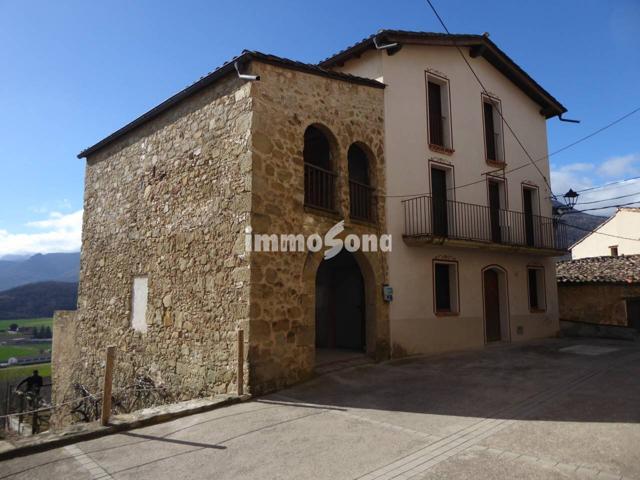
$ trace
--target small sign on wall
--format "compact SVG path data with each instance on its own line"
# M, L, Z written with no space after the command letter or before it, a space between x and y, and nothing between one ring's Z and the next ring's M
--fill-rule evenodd
M393 289L390 285L386 284L384 284L382 289L383 295L383 300L386 302L391 302L393 299Z

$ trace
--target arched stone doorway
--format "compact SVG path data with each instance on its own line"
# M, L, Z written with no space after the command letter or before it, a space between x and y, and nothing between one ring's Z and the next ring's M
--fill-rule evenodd
M343 249L338 255L331 259L322 261L316 273L315 338L316 349L341 350L364 353L366 349L366 314L365 283L362 273L354 255Z
M509 314L508 294L507 275L505 270L497 265L493 265L484 268L482 272L483 278L484 327L486 343L499 342L509 342L511 338Z

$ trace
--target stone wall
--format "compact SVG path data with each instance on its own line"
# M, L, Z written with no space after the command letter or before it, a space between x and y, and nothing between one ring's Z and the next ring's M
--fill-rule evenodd
M602 284L582 284L558 283L560 321L582 322L607 325L627 326L627 312L625 298L640 297L640 285Z
M99 389L106 346L117 345L114 389L129 385L137 375L147 375L167 387L176 400L236 390L236 330L246 325L249 313L249 257L245 254L242 241L251 206L251 85L230 75L187 99L89 157L86 168L82 251L75 345L84 365L73 370L70 380L82 382L94 391ZM143 333L130 328L133 277L148 277L147 331ZM55 403L65 400L58 394Z
M345 234L382 233L385 223L384 196L378 196L377 209L378 224L360 223L349 219L347 152L350 145L357 141L369 152L370 170L379 195L384 195L383 104L383 90L255 62L251 71L260 74L261 80L252 85L253 106L252 139L253 156L251 221L254 234L324 234L340 220L345 219ZM322 259L323 251L316 253L253 252L251 258L251 317L249 331L250 349L249 354L251 390L254 394L270 391L306 378L312 373L315 354L315 273ZM332 144L333 167L337 174L337 214L332 214L304 207L304 173L303 158L304 132L309 125L316 125L326 133ZM384 253L358 253L356 257L365 281L367 350L370 356L380 359L388 357L389 343L388 306L382 301L381 288L387 275Z
M114 379L115 392L143 374L166 387L176 400L236 391L237 328L245 329L245 392L263 393L303 380L313 372L315 349L315 274L324 253L246 252L245 229L250 225L255 233L323 234L343 218L346 233L382 233L385 222L384 196L377 197L377 223L355 222L349 218L347 150L356 141L369 153L372 178L378 194L384 194L383 90L254 61L249 68L262 76L259 82L243 82L231 74L89 156L86 169L83 235L78 307L71 332L68 319L57 321L59 335L65 338L53 352L60 389L56 389L54 403L70 399L69 386L78 381L94 392L100 390L106 346L117 346ZM303 157L304 130L315 123L330 135L338 184L338 213L332 214L304 208ZM367 351L375 359L389 358L388 308L380 294L386 275L385 254L374 252L355 254L365 280L367 320ZM132 329L132 288L135 277L148 278L146 332Z

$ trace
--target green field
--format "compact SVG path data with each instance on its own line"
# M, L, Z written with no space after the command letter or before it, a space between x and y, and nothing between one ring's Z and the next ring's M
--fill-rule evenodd
M42 377L51 377L51 363L41 364L23 366L3 368L0 369L0 382L17 382L31 375L33 370L37 370Z
M0 362L6 362L9 358L14 357L18 358L23 357L32 357L41 355L40 350L51 350L51 342L42 342L44 343L11 345L0 345Z
M9 326L14 323L21 327L36 327L45 326L53 327L52 323L53 319L51 318L32 318L30 319L1 320L0 321L0 331L5 331L9 330Z

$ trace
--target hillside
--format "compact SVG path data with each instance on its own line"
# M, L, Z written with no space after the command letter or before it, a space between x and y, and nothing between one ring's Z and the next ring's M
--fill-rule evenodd
M65 282L78 282L80 263L80 252L73 253L64 253L36 254L24 260L0 260L0 291L27 284L46 281Z
M570 246L584 237L606 220L609 217L598 216L584 213L574 209L570 209L561 216L561 221L568 225L567 231L568 243ZM554 208L563 205L558 202L554 202Z
M76 308L78 283L72 282L39 282L21 286L0 292L0 319L12 319L42 317L52 317L54 310L71 310Z

